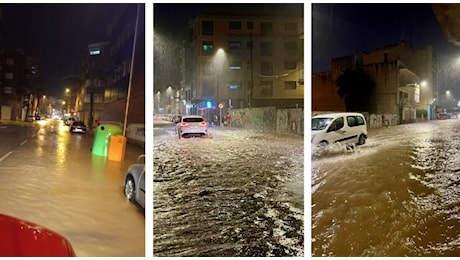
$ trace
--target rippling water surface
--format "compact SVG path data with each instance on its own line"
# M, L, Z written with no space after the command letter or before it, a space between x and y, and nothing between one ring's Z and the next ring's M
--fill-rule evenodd
M231 132L217 133L210 138L179 139L175 136L170 136L155 138L154 156L154 256L304 256L303 150L303 137L289 138L272 136L235 130Z
M312 256L456 256L460 255L460 162L460 120L446 120L397 126L370 131L370 137L365 145L351 152L336 147L326 154L317 155L313 152L311 169L312 195Z

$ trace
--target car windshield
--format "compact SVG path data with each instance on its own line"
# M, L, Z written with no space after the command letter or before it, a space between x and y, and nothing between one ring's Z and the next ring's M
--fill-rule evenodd
M311 130L322 130L326 128L328 124L332 121L332 118L312 118L312 123Z
M84 126L84 123L80 121L77 121L73 123L73 125L78 126Z
M205 120L202 118L195 117L192 117L188 118L183 118L183 120L181 121L189 123L196 122L202 122Z

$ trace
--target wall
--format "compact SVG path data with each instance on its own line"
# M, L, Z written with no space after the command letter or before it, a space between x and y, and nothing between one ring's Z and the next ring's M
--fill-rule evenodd
M271 107L267 107L263 108L256 108L234 109L230 111L231 119L230 127L238 127L250 129L254 129L268 131L275 131L281 133L292 133L302 135L304 134L304 111L302 108L284 109L278 109Z

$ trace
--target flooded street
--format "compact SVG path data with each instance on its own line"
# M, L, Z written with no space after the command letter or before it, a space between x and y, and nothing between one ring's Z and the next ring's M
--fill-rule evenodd
M154 137L154 256L304 256L304 178L303 136L278 136L238 129L222 130L216 128L211 130L210 138L200 138L178 139L173 130L167 130L165 134Z
M137 154L143 151L141 148L128 146L124 162L110 161L105 157L90 154L93 138L88 134L71 134L68 127L60 121L26 122L31 126L9 126L2 123L2 138L11 140L11 150L2 151L0 165L0 195L2 199L0 206L0 213L29 221L55 231L69 240L77 256L145 256L145 215L134 205L126 200L123 194L124 174L129 164L135 162Z
M458 234L460 227L460 120L453 119L441 121L432 121L370 130L367 142L352 152L337 148L324 155L313 155L311 164L312 256L458 256L460 252L460 238Z

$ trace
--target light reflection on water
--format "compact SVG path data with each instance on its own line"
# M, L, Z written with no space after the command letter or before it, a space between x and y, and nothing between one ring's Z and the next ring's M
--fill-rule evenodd
M383 130L368 140L369 147L363 146L355 152L332 153L312 160L312 256L452 256L460 254L458 232L460 228L460 160L458 155L460 138L456 131L448 131L456 128L457 122L438 123L413 124L409 130L407 126L395 127L391 131Z

